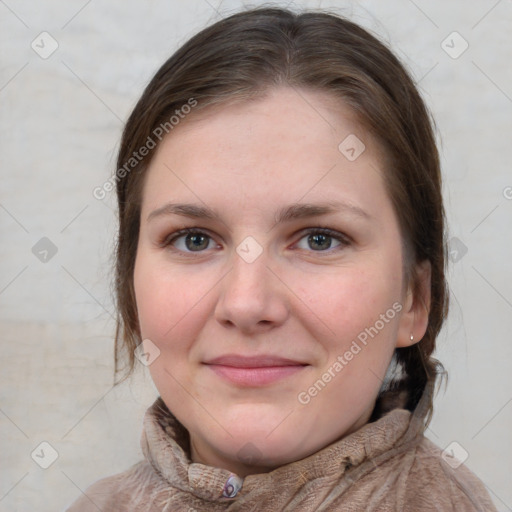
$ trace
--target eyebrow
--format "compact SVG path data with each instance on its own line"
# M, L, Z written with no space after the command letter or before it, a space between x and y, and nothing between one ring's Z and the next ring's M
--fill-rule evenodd
M325 202L316 204L306 203L295 203L282 208L276 213L275 218L276 224L287 222L298 219L309 218L324 215L345 212L369 221L372 217L365 211L359 207L350 203L338 202ZM165 215L177 215L190 218L207 219L215 219L220 217L216 210L208 207L194 204L178 203L169 203L149 213L147 220L148 222L154 218Z

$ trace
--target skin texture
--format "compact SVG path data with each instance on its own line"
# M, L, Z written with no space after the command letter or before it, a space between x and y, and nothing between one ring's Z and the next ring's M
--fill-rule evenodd
M422 285L420 296L414 297L402 277L402 247L399 226L383 181L382 154L375 140L357 123L349 108L324 93L283 87L274 89L258 100L234 103L195 114L181 122L160 144L148 170L142 196L141 224L134 276L135 291L142 339L149 339L161 352L148 368L162 399L191 435L191 460L228 469L242 476L265 471L305 457L360 428L367 422L395 347L418 342L425 333L428 320L430 265L418 266ZM291 375L266 385L244 387L225 380L203 362L225 354L280 356L307 364ZM340 208L336 213L275 223L276 211L293 203L315 204L328 201L341 201L364 210L368 218ZM363 331L371 326L397 302L401 310L381 328L341 370L333 372L333 366ZM147 216L167 203L190 203L215 209L220 219L188 218L174 214ZM349 134L355 134L367 147L355 161L349 161L337 147ZM185 234L165 246L158 243L184 227L201 229L198 251ZM297 400L331 367L331 380L305 404ZM304 229L328 227L349 238L347 243L334 238L314 239ZM263 251L250 263L240 255L255 255L258 247ZM245 237L252 237L259 245L249 245Z

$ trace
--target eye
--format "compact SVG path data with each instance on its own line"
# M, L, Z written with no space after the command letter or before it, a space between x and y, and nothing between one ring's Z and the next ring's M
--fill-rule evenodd
M184 252L202 252L206 249L211 249L215 244L214 240L209 235L203 231L187 228L176 232L165 238L159 245L164 247L172 245L176 250Z
M347 237L341 233L335 231L328 228L311 228L305 232L305 236L302 237L296 245L301 249L311 249L315 252L330 252L330 250L339 250L349 245L349 241ZM301 248L300 244L302 240L305 240L306 248L303 243ZM333 246L333 241L337 244Z
M295 245L299 249L316 252L331 252L342 249L350 245L350 241L349 237L341 233L328 228L321 228L317 227L303 231L303 235ZM198 253L215 248L216 244L213 238L206 232L202 230L191 228L186 228L175 232L159 241L159 247L165 247L172 246L172 249L178 251L186 253Z

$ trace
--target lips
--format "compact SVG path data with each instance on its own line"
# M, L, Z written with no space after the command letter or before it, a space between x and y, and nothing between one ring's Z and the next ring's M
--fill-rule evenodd
M204 363L218 376L236 385L244 387L255 387L271 384L296 374L309 365L306 363L278 356L269 355L251 356L243 356L232 354L228 354L209 360Z
M268 355L252 356L243 356L232 354L230 354L211 359L204 364L213 364L234 367L247 368L273 367L278 366L300 366L308 364L286 358Z

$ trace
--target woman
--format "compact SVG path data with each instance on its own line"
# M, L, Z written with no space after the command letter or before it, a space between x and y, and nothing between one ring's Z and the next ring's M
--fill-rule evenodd
M146 459L120 474L96 482L67 510L193 511L444 510L495 510L481 481L422 436L431 415L434 383L442 368L431 356L448 307L444 249L444 218L439 160L429 115L410 77L392 53L363 28L332 14L308 12L298 15L282 9L257 9L232 15L195 35L164 64L147 87L125 126L115 177L120 212L116 283L119 318L116 339L116 370L124 352L128 355L127 377L138 360L148 367L160 395L145 415L141 445Z

